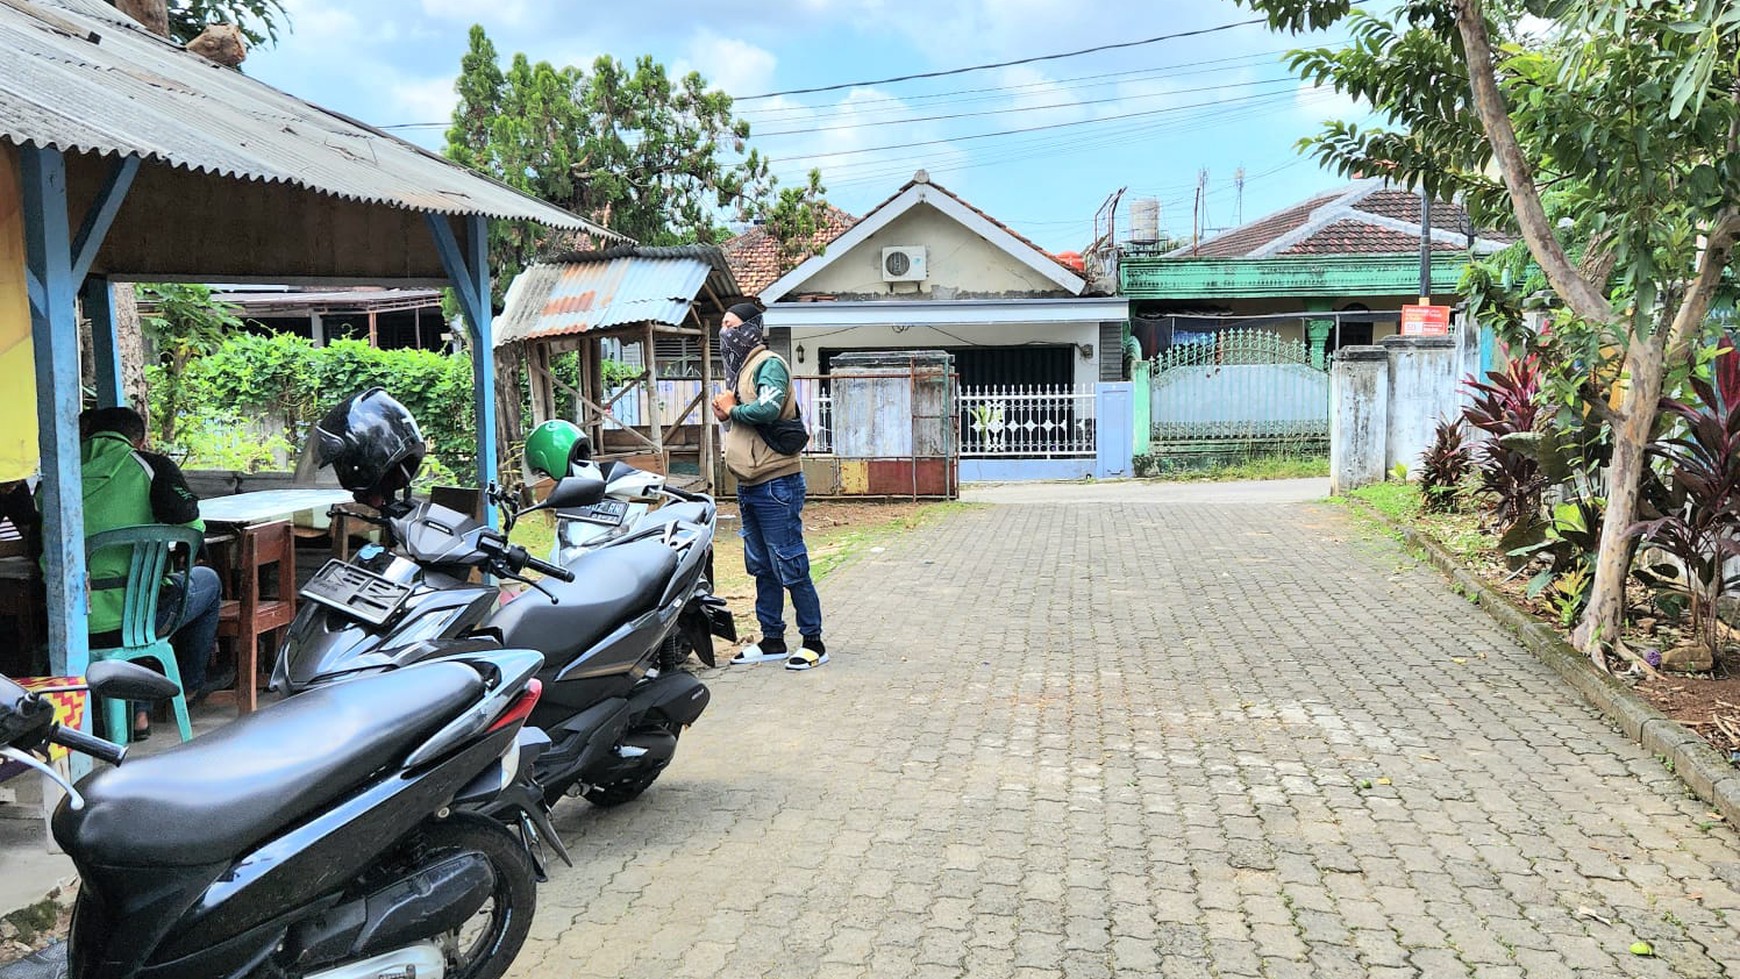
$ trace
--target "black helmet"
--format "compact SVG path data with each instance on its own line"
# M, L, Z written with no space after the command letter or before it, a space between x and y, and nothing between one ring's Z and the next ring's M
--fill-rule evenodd
M415 420L406 408L378 386L348 398L327 413L315 428L317 466L332 465L342 487L351 490L358 500L376 505L392 498L394 494L410 485L428 449Z

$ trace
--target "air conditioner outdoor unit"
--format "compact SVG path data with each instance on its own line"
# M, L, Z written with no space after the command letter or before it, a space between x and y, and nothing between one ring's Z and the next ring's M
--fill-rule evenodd
M923 246L891 246L882 249L882 277L885 282L894 282L923 281L927 278L927 248Z

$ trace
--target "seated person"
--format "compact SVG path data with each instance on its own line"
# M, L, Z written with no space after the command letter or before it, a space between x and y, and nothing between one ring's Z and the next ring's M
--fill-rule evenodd
M110 530L148 524L186 525L203 531L197 500L176 463L164 456L142 450L146 432L143 417L128 407L86 410L80 417L84 521L86 538ZM159 597L158 634L170 633L185 693L196 704L214 690L228 686L229 678L207 685L206 668L215 647L221 591L220 577L209 567L193 566L188 573L169 576ZM91 592L89 622L93 649L117 644L124 600L124 590L113 587ZM131 557L122 549L109 548L94 555L87 572L93 582L126 577ZM134 740L149 737L149 714L141 709L135 717Z

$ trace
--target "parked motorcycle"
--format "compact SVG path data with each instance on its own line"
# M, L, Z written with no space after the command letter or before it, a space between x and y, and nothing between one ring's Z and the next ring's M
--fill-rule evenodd
M52 818L53 835L72 859L82 879L68 941L0 970L0 979L410 979L495 979L506 971L526 938L535 906L535 874L529 838L461 807L486 805L517 771L522 728L539 699L541 655L527 650L495 649L430 660L410 668L329 685L264 709L159 755L127 762L127 749L57 724L49 702L0 676L0 755L28 764L61 783L67 794ZM177 692L170 681L131 663L97 663L85 675L93 695L133 700L162 700ZM69 784L34 755L53 743L120 766Z
M560 567L539 560L476 519L425 501L401 500L384 506L380 520L389 546L363 549L349 562L330 561L306 586L301 607L275 665L272 686L284 694L296 694L357 673L395 669L449 649L454 641L532 648L544 653L543 700L530 722L548 733L552 744L533 764L533 778L552 802L570 790L603 807L630 801L650 786L672 759L680 733L697 719L710 699L705 685L678 667L694 649L712 662L712 634L735 638L734 624L722 600L713 597L703 570L711 548L715 511L711 499L699 497L656 510L641 527ZM505 513L506 528L534 509L570 510L598 503L604 486L597 480L571 476L558 482L544 503ZM529 589L508 601L497 587L478 580L485 574L526 583ZM507 496L491 488L490 502L505 505Z
M527 437L524 447L524 460L535 474L552 480L572 476L595 478L605 482L605 499L588 506L553 510L556 531L550 561L564 566L587 551L604 546L636 530L655 507L674 502L710 502L708 498L669 487L666 476L638 469L620 461L595 461L591 440L578 426L564 420L553 419L540 424ZM707 574L711 579L711 554L709 550Z

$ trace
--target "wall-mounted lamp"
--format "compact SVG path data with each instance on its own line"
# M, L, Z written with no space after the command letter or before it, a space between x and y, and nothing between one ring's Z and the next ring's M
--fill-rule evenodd
M796 361L801 364L805 359L805 351L803 346L800 343L795 349Z
M1079 344L1078 348L1080 355L1083 360L1092 360L1094 353L1094 348L1092 344Z

